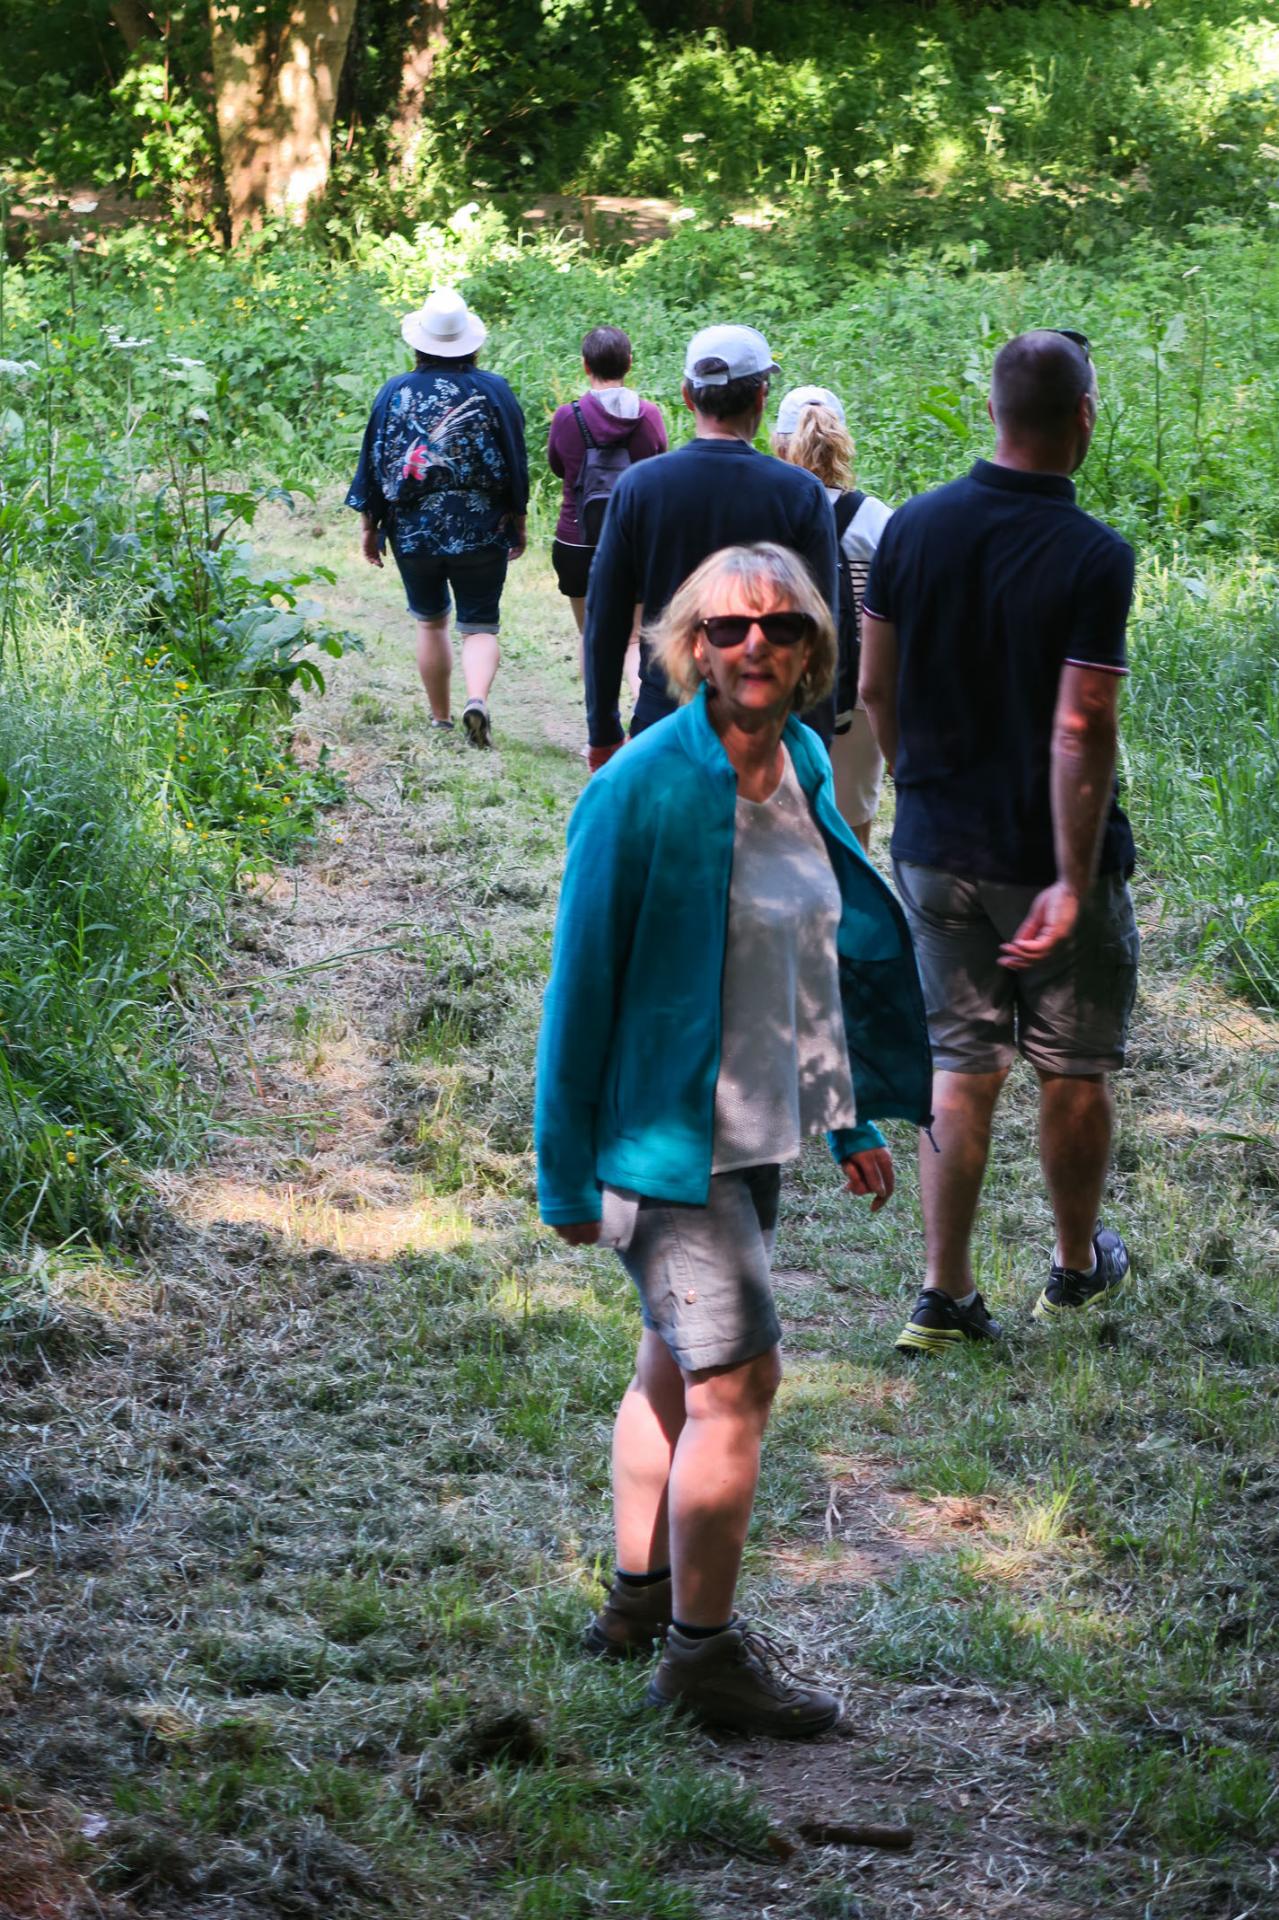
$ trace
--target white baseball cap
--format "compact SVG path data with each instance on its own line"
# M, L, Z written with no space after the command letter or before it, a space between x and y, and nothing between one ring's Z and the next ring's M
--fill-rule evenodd
M780 371L762 334L747 326L727 324L712 326L699 331L688 345L684 367L684 379L695 388L722 386L735 379L776 373Z
M401 324L401 337L414 350L443 357L465 357L477 351L487 337L487 328L468 308L462 296L453 290L446 289L430 293L421 309L404 317Z
M842 425L846 424L845 410L839 398L831 391L822 387L810 385L795 388L786 393L780 401L775 430L779 435L790 435L798 426L801 414L807 406L821 406L831 411Z

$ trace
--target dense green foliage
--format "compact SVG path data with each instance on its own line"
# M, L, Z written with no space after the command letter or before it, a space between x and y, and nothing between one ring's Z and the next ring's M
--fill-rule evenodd
M343 80L332 195L318 217L337 229L356 221L406 229L469 196L550 192L665 194L705 211L762 197L801 217L818 205L842 248L877 257L886 247L958 245L1001 263L1061 245L1083 251L1118 245L1135 226L1173 227L1206 208L1264 217L1274 197L1279 135L1279 50L1273 25L1239 0L1163 0L1148 8L1054 0L1013 6L848 4L846 0L761 0L748 10L682 10L629 0L453 0L425 115L406 137L396 109L414 8L405 0L363 0ZM13 53L0 89L0 159L63 185L98 183L215 216L220 191L204 0L155 9L160 37L143 39L131 55L105 18L88 35L74 30L81 7L17 2L6 41Z
M0 1234L108 1228L135 1195L130 1165L191 1151L202 1129L176 1056L184 998L219 947L223 903L239 869L290 847L341 788L324 766L302 769L289 754L294 684L324 685L313 649L340 656L343 641L317 622L301 591L324 570L274 577L259 570L244 536L264 497L288 498L278 486L214 484L207 466L218 379L195 355L153 354L152 343L79 308L71 281L62 312L33 324L23 288L9 290L6 326L19 335L21 358L0 357L0 672L6 691L0 721Z

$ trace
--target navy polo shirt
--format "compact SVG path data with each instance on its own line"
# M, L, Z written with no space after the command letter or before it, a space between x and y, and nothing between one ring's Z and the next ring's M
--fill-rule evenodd
M865 610L895 625L899 645L897 792L893 858L971 878L1043 886L1056 878L1050 793L1051 731L1062 669L1070 663L1126 674L1125 629L1135 575L1132 549L1115 531L1078 508L1069 478L1021 471L978 460L967 477L906 501L891 517L876 552L864 596ZM1100 871L1130 873L1135 859L1131 830L1118 802L1117 783L1101 846Z

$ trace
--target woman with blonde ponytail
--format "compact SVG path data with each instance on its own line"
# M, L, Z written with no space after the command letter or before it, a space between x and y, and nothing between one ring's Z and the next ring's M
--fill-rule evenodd
M836 726L830 748L839 810L865 850L869 848L871 824L878 805L884 765L864 710L856 698L861 600L870 564L891 511L881 500L855 489L854 446L847 430L844 407L834 392L810 385L792 390L781 401L772 440L775 455L814 474L826 488L832 500L844 571L841 581L840 658L836 694Z

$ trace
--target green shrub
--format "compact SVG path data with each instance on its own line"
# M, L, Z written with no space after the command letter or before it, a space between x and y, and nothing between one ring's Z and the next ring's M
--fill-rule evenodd
M114 1226L133 1189L127 1162L147 1162L190 1150L200 1124L176 1056L181 987L197 956L215 946L219 935L217 898L229 879L224 863L185 832L166 804L157 774L137 753L126 716L88 673L73 634L48 616L26 629L27 672L19 682L10 675L0 710L0 1236L36 1232L63 1238L76 1230L104 1231Z

